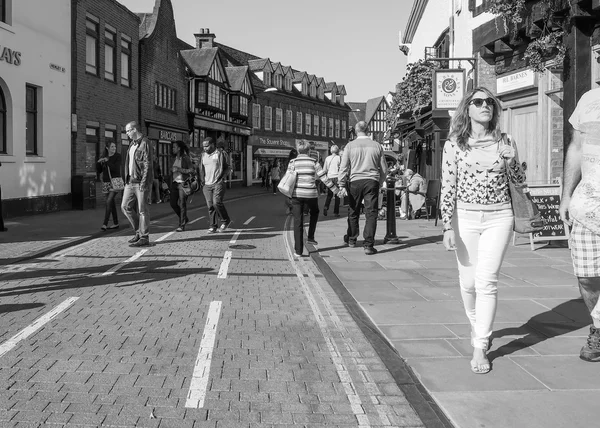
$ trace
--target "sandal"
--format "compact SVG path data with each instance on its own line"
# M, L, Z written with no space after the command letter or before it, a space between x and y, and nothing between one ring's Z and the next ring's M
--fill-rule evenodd
M473 373L478 374L486 374L490 372L491 370L491 366L490 362L486 359L486 362L482 364L475 364L473 360L472 359L470 363L471 365L471 369Z

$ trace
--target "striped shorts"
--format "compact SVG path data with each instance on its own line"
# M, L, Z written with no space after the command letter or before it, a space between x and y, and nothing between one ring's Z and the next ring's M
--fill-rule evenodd
M571 253L575 276L580 277L600 277L600 235L594 233L575 220L570 233L570 241Z

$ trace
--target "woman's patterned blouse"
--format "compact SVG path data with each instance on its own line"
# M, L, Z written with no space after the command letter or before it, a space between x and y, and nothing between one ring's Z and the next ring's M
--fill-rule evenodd
M444 145L442 164L441 210L444 228L449 227L455 210L457 201L469 204L488 205L511 202L508 183L508 176L505 169L505 163L498 153L499 145L503 144L501 140L485 147L472 147L462 150L455 141L449 140ZM513 148L515 148L515 162L510 166L516 183L525 183L525 174L519 161L516 151L516 146L513 141Z

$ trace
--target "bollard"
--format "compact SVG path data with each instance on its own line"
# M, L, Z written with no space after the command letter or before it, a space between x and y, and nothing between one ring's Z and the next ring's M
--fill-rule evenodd
M386 234L384 238L384 244L390 243L393 244L399 244L400 241L396 234L395 202L395 180L393 176L388 176L386 179L387 192L386 199L387 219L386 217Z

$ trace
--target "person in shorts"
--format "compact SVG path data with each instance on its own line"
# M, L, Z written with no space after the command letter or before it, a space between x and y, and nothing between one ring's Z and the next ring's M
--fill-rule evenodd
M597 307L600 290L600 88L590 90L582 96L569 120L573 128L571 142L568 147L564 165L563 180L563 192L560 207L561 220L571 226L570 243L574 272L578 280L580 293L593 320L587 340L580 352L580 359L590 362L600 362L600 314Z

